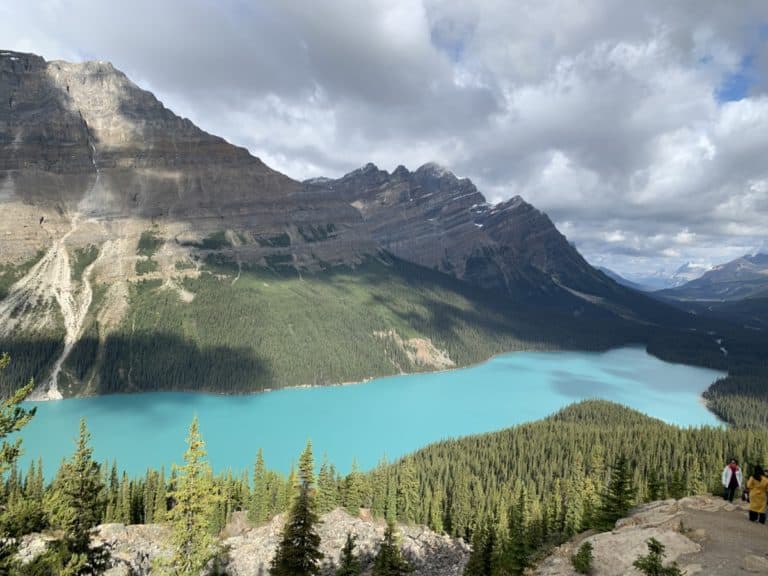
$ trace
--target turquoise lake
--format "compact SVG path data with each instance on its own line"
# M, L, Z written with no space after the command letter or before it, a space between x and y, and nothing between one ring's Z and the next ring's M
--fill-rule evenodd
M348 471L355 457L363 470L373 467L384 455L390 460L441 439L491 431L542 418L571 403L588 398L600 398L619 402L662 420L683 426L718 425L717 419L702 405L700 395L722 372L663 362L632 346L601 353L563 352L519 352L498 356L483 364L447 372L388 377L356 385L289 389L247 396L224 396L194 393L154 393L110 396L37 403L38 414L23 432L25 454L21 463L23 471L31 458L43 457L46 475L51 475L62 458L72 454L81 416L87 418L96 460L117 459L118 466L132 474L143 474L148 466L159 468L182 460L187 429L193 416L197 413L212 465L217 472L229 468L238 471L252 467L258 448L263 448L267 466L286 471L311 437L318 462L325 452L340 471Z

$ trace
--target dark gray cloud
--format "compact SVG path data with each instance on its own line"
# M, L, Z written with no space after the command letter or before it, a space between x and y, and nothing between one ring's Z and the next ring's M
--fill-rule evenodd
M38 52L47 58L110 60L138 83L152 90L170 107L203 127L251 150L274 167L294 177L337 176L371 160L387 169L435 160L472 179L492 201L520 194L548 213L588 258L622 272L676 268L683 260L718 262L766 245L768 211L768 45L768 2L753 0L730 3L713 0L649 0L633 3L595 0L330 0L318 4L300 0L138 0L124 4L91 0L7 0L0 5L0 35L7 48Z

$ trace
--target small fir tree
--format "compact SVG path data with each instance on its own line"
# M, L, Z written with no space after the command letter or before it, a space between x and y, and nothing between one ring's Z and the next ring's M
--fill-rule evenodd
M593 544L589 541L585 541L579 548L576 554L571 557L572 564L576 572L580 574L588 574L591 572L593 559Z
M267 481L267 473L263 454L263 450L259 448L254 466L253 479L253 490L248 517L254 523L259 524L267 520L269 513L269 503Z
M684 574L679 568L676 561L667 566L663 566L665 546L653 537L647 541L649 552L646 556L640 556L633 562L633 566L642 573L648 576L684 576Z
M175 576L197 576L216 556L218 552L217 540L211 533L213 518L217 498L209 464L205 459L206 455L205 444L200 433L198 420L195 416L190 426L187 441L188 448L184 456L184 465L173 468L176 472L174 486L170 496L174 504L167 516L172 526L173 555L170 560L160 566L162 572Z
M320 573L320 562L324 555L319 551L320 538L315 529L319 519L315 511L314 493L313 489L314 479L314 467L311 442L308 442L299 460L298 481L298 494L294 501L284 528L281 541L273 559L270 572L272 576L313 576Z
M623 455L619 457L611 468L609 483L602 501L601 528L607 530L612 529L618 519L624 517L632 506L635 492L632 482L632 478L627 459Z
M374 561L372 576L401 576L413 572L414 568L403 556L398 543L394 524L388 521L384 537Z
M355 547L356 537L349 533L348 532L345 544L341 551L339 568L335 572L335 576L359 576L361 568L359 559L355 553Z
M53 497L56 501L57 523L63 530L63 552L65 556L62 576L99 574L105 570L108 562L108 550L103 546L91 546L91 532L100 522L104 514L106 501L105 489L99 465L93 460L89 434L85 420L81 418L79 435L74 456L62 464L53 492Z

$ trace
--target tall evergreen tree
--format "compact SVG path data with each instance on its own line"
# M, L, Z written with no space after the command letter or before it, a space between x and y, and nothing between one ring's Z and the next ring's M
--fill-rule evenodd
M398 516L401 521L407 523L413 523L417 521L417 507L419 500L419 485L413 465L409 459L404 459L399 467L398 486Z
M333 510L338 504L338 498L334 467L328 461L327 453L323 458L323 460L318 477L317 505L317 509L320 514Z
M270 506L269 505L267 478L267 473L263 454L263 450L259 448L254 466L253 479L253 491L248 515L250 520L257 524L264 522L268 519Z
M355 553L355 545L356 537L349 532L344 546L342 549L339 562L339 566L335 573L335 576L359 576L361 568L359 559Z
M403 557L397 538L394 523L388 521L386 530L378 552L374 559L373 576L400 576L411 573L415 568Z
M600 527L607 530L612 529L616 521L626 515L633 503L635 491L627 458L621 454L610 468L610 478L602 502Z
M363 479L356 460L354 458L350 472L346 478L344 484L344 499L343 503L348 512L354 515L358 514L363 502Z
M298 492L285 525L281 541L273 559L270 572L272 576L313 576L320 573L320 562L324 555L319 551L320 539L315 527L319 520L315 511L314 492L314 464L311 441L306 446L300 457L298 475Z
M153 511L153 518L154 522L159 523L165 522L167 517L167 496L164 469L162 467L158 475L157 485L157 489L154 496Z
M11 434L19 431L29 422L36 412L36 408L27 409L20 406L21 403L32 390L34 382L30 382L0 403L0 441L0 478L4 477L17 460L21 449L21 439L19 438L11 442L5 439ZM7 353L0 356L0 370L5 369L11 361Z
M173 576L198 576L201 571L218 553L217 539L211 534L214 509L218 498L215 492L210 467L205 459L206 455L205 444L199 431L198 420L196 416L190 425L187 441L187 449L184 455L184 465L173 468L176 472L175 486L170 495L174 504L167 516L172 524L172 540L174 551L170 560L160 566L162 571Z
M58 524L63 530L63 539L66 557L62 576L94 574L98 574L105 570L108 559L108 553L104 546L91 546L91 533L93 528L98 525L103 516L106 499L105 489L99 465L93 460L89 434L85 420L81 418L79 435L74 456L62 464L54 490L58 512Z

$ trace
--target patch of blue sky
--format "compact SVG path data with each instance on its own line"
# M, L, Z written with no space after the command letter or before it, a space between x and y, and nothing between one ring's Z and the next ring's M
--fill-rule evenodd
M743 57L737 70L727 75L715 91L715 97L719 103L742 100L748 96L750 88L756 83L757 77L757 71L754 65L754 57L751 55Z

